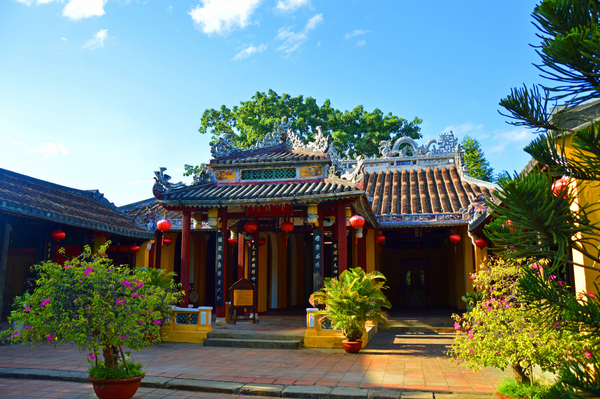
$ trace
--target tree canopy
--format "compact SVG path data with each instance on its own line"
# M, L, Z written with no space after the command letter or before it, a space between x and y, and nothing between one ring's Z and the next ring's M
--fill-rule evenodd
M239 106L228 107L223 105L218 109L206 109L202 116L199 132L203 134L210 133L214 139L221 134L229 134L234 142L242 148L248 147L267 134L273 131L275 122L281 122L283 117L292 118L291 129L297 133L305 142L309 141L316 132L316 127L320 126L323 134L333 138L332 143L342 154L347 154L352 157L359 155L369 156L378 155L379 141L390 140L405 136L415 139L421 138L420 127L422 120L415 117L411 122L390 113L385 114L377 108L371 112L366 111L361 104L350 111L343 111L333 108L328 98L320 107L314 98L301 96L293 97L287 94L279 95L270 89L268 93L258 92L247 101L241 101Z
M563 366L551 397L562 398L597 397L600 393L600 299L592 292L575 292L567 286L574 267L587 269L597 276L600 272L600 257L599 250L600 224L589 215L598 211L598 183L600 179L600 123L588 120L574 106L600 98L600 17L598 0L543 0L532 13L541 43L535 47L543 62L538 67L552 84L532 87L514 88L508 96L499 102L514 125L524 126L542 134L524 149L539 163L530 171L506 180L497 195L503 205L490 203L495 220L485 227L485 234L510 258L530 257L536 260L549 259L549 265L541 269L526 267L519 284L523 299L541 304L534 311L544 315L546 329L567 329L587 342L563 360ZM563 100L564 106L552 109L548 105ZM554 184L559 178L568 183L560 189ZM581 257L572 256L575 251L587 258L587 264L582 263ZM585 122L589 123L589 127L573 130Z
M461 143L461 145L464 150L464 162L470 177L490 182L494 179L493 170L488 161L485 157L485 153L481 148L479 141L469 136L465 136Z

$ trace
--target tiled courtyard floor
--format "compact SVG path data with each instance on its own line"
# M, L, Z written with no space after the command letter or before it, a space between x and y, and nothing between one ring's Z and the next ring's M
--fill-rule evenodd
M143 362L147 375L183 379L283 385L310 385L338 387L376 388L463 393L492 393L499 381L508 375L498 369L485 369L474 372L459 364L449 361L443 352L452 344L454 334L405 334L379 333L360 354L347 354L340 349L318 349L284 350L205 347L201 345L178 343L163 343L134 355L135 360ZM70 344L58 346L41 345L34 348L12 345L0 345L0 368L44 369L86 371L89 364L82 359L87 356ZM0 388L0 397L4 397L3 389L13 389L5 382Z

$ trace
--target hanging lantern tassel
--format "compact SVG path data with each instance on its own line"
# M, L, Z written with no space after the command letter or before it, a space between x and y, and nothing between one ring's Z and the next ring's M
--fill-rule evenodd
M292 222L288 221L284 221L280 226L280 229L286 233L286 247L288 243L288 234L294 229L294 225Z
M457 234L451 234L449 237L450 241L454 243L455 245L454 244L455 250L455 254L456 252L456 244L461 240L461 236Z
M375 238L376 242L380 244L379 249L379 253L381 253L381 248L383 244L385 241L385 236L383 234L379 233Z

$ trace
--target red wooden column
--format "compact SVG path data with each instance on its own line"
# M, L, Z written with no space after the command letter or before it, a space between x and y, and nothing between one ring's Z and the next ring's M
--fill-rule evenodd
M363 237L358 239L358 266L362 268L365 272L367 269L366 264L367 260L366 249L366 241L369 228L365 225L363 229Z
M238 233L238 262L237 279L239 280L243 278L244 278L245 255L245 241L244 236L242 233Z
M340 274L348 268L347 263L347 244L346 221L346 204L343 200L339 199L338 200L336 216L336 228L338 244L339 262L339 272Z
M190 256L191 228L191 211L184 211L183 214L182 233L181 250L181 280L182 288L185 292L181 302L183 307L187 307L189 303L189 278Z
M229 287L227 279L227 266L228 246L227 213L227 207L223 207L219 209L219 214L221 225L220 231L223 232L224 236L223 244L224 248L223 255L223 286L224 296L223 303L225 304L227 301L228 289ZM215 316L219 318L226 318L226 306L217 306L216 309Z

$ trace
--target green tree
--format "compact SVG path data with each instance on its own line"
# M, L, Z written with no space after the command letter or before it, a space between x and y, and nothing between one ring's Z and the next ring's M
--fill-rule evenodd
M421 138L420 129L421 119L415 118L411 121L396 116L391 113L385 114L378 109L368 113L361 104L350 111L343 112L332 107L329 98L320 107L314 98L301 96L293 97L287 94L279 95L270 89L268 93L258 92L247 101L242 101L239 106L234 106L231 110L223 104L220 109L207 109L203 113L199 130L202 134L211 133L213 140L220 134L229 134L237 145L243 148L247 147L274 130L274 122L281 122L283 116L292 119L291 128L305 141L311 140L317 126L321 127L323 134L333 137L333 144L341 152L353 157L358 155L371 156L378 154L379 142L406 136L416 139Z
M573 266L580 266L598 272L600 226L589 216L598 210L598 204L574 206L576 191L581 198L593 198L600 180L600 123L588 120L575 106L587 101L600 98L600 24L597 0L544 0L535 9L532 15L539 32L540 44L535 47L543 62L538 67L553 85L515 88L500 102L514 125L530 128L542 134L524 149L539 163L539 167L510 179L498 194L503 206L490 204L496 220L486 227L486 233L499 248L511 246L508 257L529 257L536 260L547 259L551 262L538 273L526 267L519 284L524 300L537 301L536 312L543 314L548 329L564 326L586 343L579 351L564 359L559 381L552 394L557 398L597 397L600 393L600 302L597 295L586 293L573 293L565 287L553 284L554 278L566 275ZM553 181L565 175L572 186L554 194L552 187ZM578 263L571 255L574 249L595 262L592 266ZM573 128L589 121L591 126L575 132ZM548 104L564 101L565 106L551 109Z
M465 136L461 143L461 145L464 150L464 162L467 168L467 170L470 176L477 179L490 182L494 179L493 170L488 161L485 157L485 153L481 148L479 141L469 136Z

